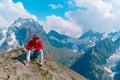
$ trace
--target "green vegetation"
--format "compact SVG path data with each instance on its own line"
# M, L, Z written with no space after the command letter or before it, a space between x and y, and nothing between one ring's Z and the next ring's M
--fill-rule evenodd
M5 59L5 63L6 62L9 60L9 56L8 55Z
M43 69L39 67L39 71L40 73L43 77L47 77L49 73L48 69L46 70Z
M3 62L0 62L0 66L2 63Z

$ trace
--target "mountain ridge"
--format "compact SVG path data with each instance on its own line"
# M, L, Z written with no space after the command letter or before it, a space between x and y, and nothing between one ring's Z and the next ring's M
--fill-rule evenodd
M92 80L97 80L95 79L100 80L113 80L108 76L106 74L104 68L106 66L104 66L106 63L106 59L108 59L115 51L116 47L113 42L113 41L109 39L104 39L106 40L103 40L98 44L90 49L90 50L85 53L85 55L84 55L80 58L73 64L71 68L79 73L83 75L89 79Z
M52 31L51 30L52 34L46 34L46 33L43 26L38 22L33 20L34 19L22 19L20 18L14 22L7 30L1 30L0 33L0 37L1 37L0 41L1 45L0 47L1 51L6 50L10 51L11 50L17 48L24 47L27 43L35 34L38 35L43 43L44 49L44 53L48 56L49 56L59 63L64 65L70 68L70 67L78 61L78 63L80 59L82 63L83 62L84 62L84 67L82 64L75 64L77 65L81 65L83 68L84 72L83 71L84 76L89 78L94 77L95 80L99 78L97 76L98 76L102 74L97 72L96 72L99 68L100 70L100 72L105 73L105 76L103 76L108 78L109 74L104 69L104 67L108 68L108 70L110 70L114 72L114 70L109 68L106 62L106 60L115 61L113 60L109 60L112 58L110 58L111 56L116 54L119 55L119 51L118 53L114 52L115 51L120 47L119 44L120 32L110 33L111 34L102 33L91 31L86 32L82 34L81 38L72 38L70 37L53 30ZM90 62L88 73L85 68ZM92 71L91 74L93 76L85 76L90 74L89 73L90 69ZM85 57L83 56L89 56L90 58L88 59ZM100 63L98 63L94 61L98 61ZM115 47L113 48L112 46L114 45ZM117 67L116 70L119 70ZM117 66L119 66L120 65L115 65ZM74 70L77 72L79 71ZM100 65L101 63L102 67ZM81 70L80 73L82 73ZM98 75L96 76L94 74ZM116 74L117 76L119 75L117 74ZM89 68L92 67L94 68ZM111 48L111 52L110 50ZM116 64L112 64L114 65ZM111 53L112 52L114 53ZM88 61L85 61L86 60ZM103 63L105 64L102 64Z

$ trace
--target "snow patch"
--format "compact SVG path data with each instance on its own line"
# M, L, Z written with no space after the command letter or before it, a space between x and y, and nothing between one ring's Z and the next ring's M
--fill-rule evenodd
M0 40L0 47L2 44L6 39L6 36L7 30L2 30L2 34L5 36L1 39L3 40Z
M112 78L113 78L116 72L113 72L110 68L106 67L104 67L104 69L107 73L108 71L109 76Z
M101 40L103 40L110 37L109 36L107 33L103 33L102 36Z
M112 73L112 70L106 67L104 67L104 70L108 72L108 73Z
M79 51L77 49L73 49L73 52L76 53Z
M49 36L51 37L49 38L57 41L61 41L60 40L53 36Z
M91 38L88 42L88 44L87 48L88 48L92 47L96 45L97 38L95 37L94 36L92 40Z
M9 50L6 51L10 51L10 50L15 48L19 46L19 45L16 39L14 32L13 32L10 34L10 38L9 36L10 40L8 42L8 46L10 46Z
M13 25L19 27L23 24L22 23L18 22L17 22L17 23Z
M10 45L15 45L13 46L18 45L18 42L16 41L15 34L13 33L11 33L10 36L12 40L7 43Z
M10 48L6 51L8 52L14 48Z
M120 36L120 32L117 32L117 33L111 36L111 38L113 42L117 40Z
M85 52L86 51L82 50L81 49L80 54L84 54Z
M116 51L116 53L115 53L106 60L107 62L106 66L107 64L107 68L104 69L108 72L109 72L109 76L111 76L113 78L116 72L111 69L114 68L115 68L117 64L120 60L120 46Z

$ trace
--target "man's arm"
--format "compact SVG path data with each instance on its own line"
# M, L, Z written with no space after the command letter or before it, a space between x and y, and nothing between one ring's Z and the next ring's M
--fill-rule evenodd
M30 40L27 44L26 49L27 50L31 50L32 49Z
M43 48L42 42L40 40L38 43L39 46L34 49L36 50L42 50Z

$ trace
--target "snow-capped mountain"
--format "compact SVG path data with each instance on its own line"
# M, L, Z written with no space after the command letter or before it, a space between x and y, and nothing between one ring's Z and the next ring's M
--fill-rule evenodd
M52 39L60 40L61 41L68 38L71 38L65 35L61 34L54 30L51 30L48 34L48 36Z
M82 44L78 45L80 47L81 46L84 45L81 49L87 49L92 47L95 46L98 42L101 41L102 38L103 38L101 33L95 32L90 30L90 31L83 33L83 35L82 36L80 36L79 40L81 41L80 43L82 43ZM80 48L79 49L80 49Z
M52 30L48 33L49 41L53 46L58 47L63 47L72 49L80 52L84 52L84 50L85 50L92 47L96 45L96 43L103 39L103 37L104 39L103 34L97 32L89 31L85 33L83 33L83 35L79 38L78 39L69 37L65 35L59 33L56 31Z
M106 64L106 59L107 59L114 54L114 53L116 49L116 47L112 40L108 39L106 39L101 41L93 47L89 49L89 50L85 52L86 53L74 62L74 63L71 67L72 69L88 78L90 80L112 80L109 76L109 74L106 74L104 68L104 67Z
M112 40L113 41L115 42L119 37L120 39L120 31L117 32L111 33L110 32L109 36Z
M52 30L46 35L46 34L42 26L43 25L41 25L37 22L32 19L22 19L20 18L14 22L7 30L1 30L0 37L2 37L0 41L1 45L0 43L0 49L9 51L10 50L13 48L19 47L23 47L32 36L36 34L42 36L40 37L45 37L41 39L49 38L48 39L49 41L53 46L61 48L67 48L71 49L76 52L76 51L80 52L80 51L84 52L84 50L85 50L92 47L96 45L96 43L100 41L103 37L103 34L97 32L91 31L87 31L89 32L83 33L83 35L78 39L69 37L65 35L61 34L56 31ZM29 35L30 34L32 35ZM15 45L12 45L13 44Z
M120 78L120 38L119 38L114 42L117 48L116 49L115 53L114 53L107 59L106 60L106 64L105 68L106 68L109 76L114 80L119 80ZM119 35L118 34L118 36L119 36Z
M71 38L65 35L58 33L57 31L51 30L48 34L49 39L48 39L51 44L56 47L61 48L63 47L73 49L73 46L76 44L74 43L79 43L78 40L73 39L75 38Z
M65 35L57 32L58 31L51 30L47 35L45 32L42 25L41 25L36 21L35 21L32 19L22 19L20 18L14 22L8 29L0 30L0 50L2 51L4 50L9 51L12 49L20 47L24 47L28 41L29 40L35 35L38 34L43 42L45 50L46 53L49 54L54 57L55 60L65 65L73 64L72 68L75 67L76 68L75 71L81 73L86 77L93 80L96 79L101 80L101 77L96 77L98 76L105 72L107 70L111 73L105 75L112 75L113 78L113 73L117 71L115 71L113 70L113 66L115 67L114 68L119 65L115 65L115 64L119 63L119 53L120 53L118 48L120 47L120 32L110 33L111 34L102 33L91 31L86 32L82 34L83 35L78 38L72 38ZM72 54L74 53L81 53L79 54ZM91 74L92 76L92 77L88 76ZM98 69L100 70L98 73ZM109 66L107 65L112 64ZM84 63L84 64L82 63L83 61ZM104 69L101 68L105 67L104 68ZM95 79L91 78L94 77L94 78ZM98 75L93 75L96 74ZM82 73L81 71L82 69ZM85 66L87 67L84 67ZM89 69L91 70L88 70ZM80 71L77 71L78 70Z
M27 41L31 39L33 35L37 34L38 35L43 39L46 39L44 38L46 34L44 30L43 29L42 25L41 25L37 22L32 19L22 19L20 18L14 22L7 30L1 30L0 37L2 37L0 43L1 43L0 48L2 50L6 50L8 51L15 48L22 47L25 45L26 45Z
M1 42L1 46L0 47L1 51L9 51L15 48L21 47L25 47L28 41L28 40L32 39L33 36L36 35L40 36L41 41L42 39L44 49L44 53L50 56L58 62L60 63L68 66L72 64L71 63L75 60L76 60L76 56L78 55L73 55L73 51L70 49L66 48L62 48L60 49L56 47L51 45L49 41L49 37L48 36L45 32L42 26L43 25L41 25L37 22L31 19L22 19L20 18L14 22L6 31L1 30L1 37L3 37L5 38L2 38ZM68 47L70 46L68 45L67 45ZM75 49L74 52L76 52ZM66 55L63 54L68 54ZM59 44L58 42L57 44Z
M95 32L91 30L87 32L85 32L82 36L81 35L79 39L83 39L90 38L98 38L102 37L102 34L98 32Z
M120 48L118 48L114 54L109 57L106 61L107 61L106 66L109 70L109 76L113 78L114 78L114 76L117 72L116 73L115 69L117 65L120 60Z

